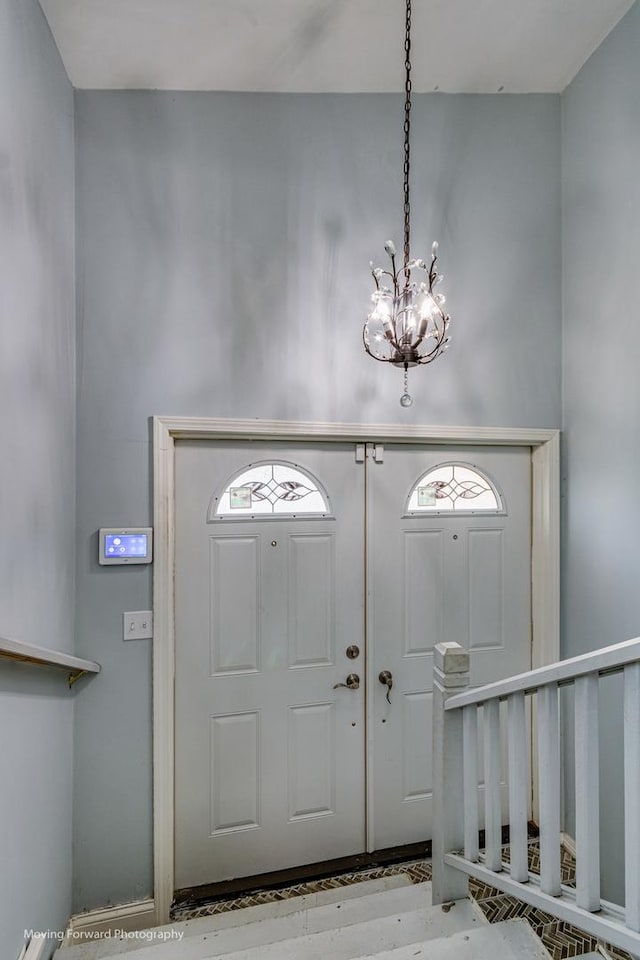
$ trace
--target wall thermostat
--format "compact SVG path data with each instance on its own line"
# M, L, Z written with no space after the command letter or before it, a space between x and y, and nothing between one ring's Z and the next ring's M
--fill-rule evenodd
M99 563L103 565L124 564L143 564L152 562L152 550L153 528L149 527L141 528L100 528L99 533Z

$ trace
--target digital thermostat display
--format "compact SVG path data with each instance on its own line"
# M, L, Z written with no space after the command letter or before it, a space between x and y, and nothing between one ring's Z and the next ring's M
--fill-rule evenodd
M152 528L129 528L125 529L111 528L101 528L99 532L99 564L131 564L150 563L152 559Z

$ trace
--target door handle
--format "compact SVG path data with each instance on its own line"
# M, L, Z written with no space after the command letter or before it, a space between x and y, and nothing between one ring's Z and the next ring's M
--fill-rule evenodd
M338 683L334 685L333 689L346 688L352 690L358 690L360 683L360 679L358 675L354 673L350 673L346 678L346 682L342 683Z
M379 674L379 682L387 687L386 698L390 704L390 692L393 686L393 680L391 672L388 670L382 670Z

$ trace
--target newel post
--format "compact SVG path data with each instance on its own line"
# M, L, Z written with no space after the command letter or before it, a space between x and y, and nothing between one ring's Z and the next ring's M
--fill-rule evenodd
M444 711L444 705L449 697L464 690L469 684L469 653L457 643L447 642L436 645L434 651L433 698L433 817L432 862L433 870L432 893L433 903L437 904L460 899L468 896L468 880L466 875L445 864L444 857L446 853L461 851L464 847L463 747L461 710Z

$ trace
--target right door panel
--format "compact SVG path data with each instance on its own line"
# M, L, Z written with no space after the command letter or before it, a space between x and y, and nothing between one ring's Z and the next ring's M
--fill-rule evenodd
M383 462L367 461L367 546L368 631L372 684L369 718L369 850L431 839L431 731L433 647L439 642L455 641L471 651L471 683L475 686L531 669L531 454L529 448L409 447L399 444L385 447ZM429 499L437 486L426 484L419 496L428 509L423 512L407 510L410 492L427 472L441 463L465 463L492 482L502 501L498 510L474 509L474 501L484 504L470 483L455 484L453 500L440 495L447 492L442 480L434 503ZM377 679L382 671L391 671L393 682L391 689Z

